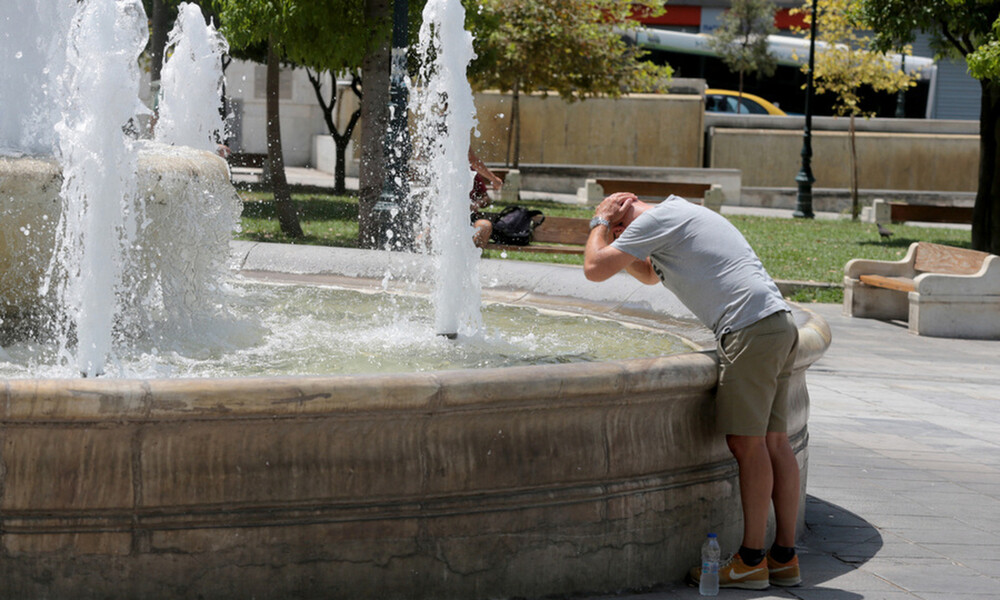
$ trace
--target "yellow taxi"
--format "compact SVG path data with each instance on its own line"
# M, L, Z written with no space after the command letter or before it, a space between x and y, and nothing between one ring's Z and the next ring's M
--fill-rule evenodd
M706 112L721 113L771 115L787 115L784 111L770 102L758 96L744 92L741 99L739 92L731 90L715 89L710 88L705 91L705 107Z

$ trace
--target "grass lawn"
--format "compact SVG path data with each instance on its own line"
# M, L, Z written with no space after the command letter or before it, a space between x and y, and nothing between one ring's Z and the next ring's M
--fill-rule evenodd
M901 258L913 241L926 241L969 248L972 235L966 230L944 228L892 225L893 237L887 241L880 238L874 225L846 220L810 220L728 215L729 220L743 233L760 257L769 273L776 279L841 284L844 264L853 257L895 261ZM310 193L293 193L305 237L297 240L289 239L280 232L269 192L240 191L244 204L241 233L237 237L244 240L351 247L357 247L357 197ZM519 252L502 253L486 250L483 257L571 264L582 264L582 256ZM540 200L526 205L543 211L546 215L590 218L593 209ZM791 299L800 302L841 302L843 290L835 288L806 288L796 293Z

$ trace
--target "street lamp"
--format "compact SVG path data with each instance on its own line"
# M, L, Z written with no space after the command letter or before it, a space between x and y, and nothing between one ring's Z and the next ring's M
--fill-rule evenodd
M817 9L817 0L812 0L812 12L810 32L810 43L809 66L807 78L807 89L804 109L805 115L803 146L801 151L802 161L801 168L795 179L798 185L798 191L796 207L793 216L801 218L814 218L812 203L812 186L815 180L811 169L812 147L811 143L812 107L815 45L815 38L818 14Z
M408 0L394 0L390 84L390 116L383 145L384 173L382 192L380 198L373 207L373 217L375 224L375 247L396 250L410 250L412 246L414 217L409 201L408 167L411 150L408 127L408 91L406 83L406 58L408 42Z

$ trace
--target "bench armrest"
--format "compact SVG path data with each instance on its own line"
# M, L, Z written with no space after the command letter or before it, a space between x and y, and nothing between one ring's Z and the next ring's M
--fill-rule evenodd
M914 242L909 248L904 258L898 261L884 261L864 259L852 259L845 264L845 277L851 279L858 279L859 275L865 274L913 278L916 273L914 266L918 242Z
M1000 295L1000 256L992 255L985 259L978 273L965 275L959 274L924 273L918 276L914 280L917 292L926 295L952 295L956 296L969 295Z

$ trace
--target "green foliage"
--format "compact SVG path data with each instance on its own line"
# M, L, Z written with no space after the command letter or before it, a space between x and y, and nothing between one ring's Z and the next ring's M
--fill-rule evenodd
M518 87L521 92L554 92L569 100L604 95L616 96L629 92L653 91L663 87L673 71L641 60L643 51L626 43L620 34L639 25L628 17L636 11L647 11L654 15L662 12L662 2L622 2L612 0L467 0L469 25L474 29L477 58L469 70L475 86L480 89L492 88L507 92Z
M721 16L720 25L712 34L709 40L709 45L732 71L739 73L741 89L744 74L758 72L765 76L773 75L778 61L769 48L767 36L776 33L777 29L774 24L775 4L770 0L734 0L730 9Z
M838 97L834 108L839 115L863 115L860 106L862 86L869 86L876 91L896 92L915 85L915 77L906 74L882 52L871 50L872 36L864 32L862 0L818 0L819 19L816 38L826 44L816 49L814 79L816 93L831 93ZM812 4L807 0L801 11L806 13L806 19L810 22L813 17L807 8ZM906 47L901 49L904 55L912 54L910 48Z
M974 77L981 80L992 79L1000 79L1000 17L994 23L989 40L981 45L973 52L966 57L970 74Z
M242 231L236 235L238 239L253 241L289 243L343 247L357 247L358 229L358 204L356 198L332 196L325 194L298 193L291 195L300 219L303 237L291 238L281 231L272 194L260 192L251 193L242 192L243 210L241 227Z
M365 55L379 40L386 39L391 23L386 19L372 20L365 17L363 0L214 0L221 24L220 29L227 39L232 49L237 51L260 46L272 39L282 59L317 70L338 72L359 67Z
M873 43L875 48L885 50L895 48L901 43L913 42L916 32L926 32L933 36L934 48L941 55L958 55L966 58L980 47L996 39L993 28L1000 14L1000 0L860 0L860 16L867 26L874 31Z

